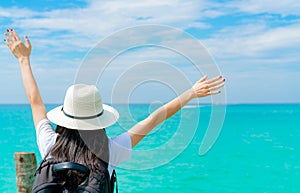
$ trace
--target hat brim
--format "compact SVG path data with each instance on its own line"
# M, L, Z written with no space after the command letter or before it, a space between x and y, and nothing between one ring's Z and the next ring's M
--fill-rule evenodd
M76 119L68 117L63 113L62 109L62 105L55 108L48 112L47 115L48 119L55 124L64 127L71 129L82 130L96 130L105 128L112 125L113 124L119 119L119 114L117 110L112 107L108 105L103 104L103 114L100 116L96 118L90 119Z

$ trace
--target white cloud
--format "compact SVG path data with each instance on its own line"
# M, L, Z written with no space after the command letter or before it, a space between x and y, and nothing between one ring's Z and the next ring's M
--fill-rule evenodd
M12 20L11 26L17 27L35 40L35 46L42 48L53 46L60 50L68 50L77 49L85 50L93 46L98 41L114 32L124 28L146 24L158 24L169 25L183 29L190 28L209 28L209 24L199 21L203 17L214 17L220 14L216 11L208 11L206 5L208 4L204 1L188 1L180 0L152 1L148 0L142 1L126 1L122 0L110 1L102 1L92 0L86 7L78 8L78 7L66 9L58 9L42 12L33 11L28 9L14 7L14 8L5 9L0 7L0 17L4 18L8 18Z
M29 9L24 8L10 7L9 9L0 7L0 18L3 17L9 18L12 19L18 19L29 18L40 15L36 12Z
M229 27L222 30L211 38L203 41L208 46L215 56L222 58L230 58L251 57L253 58L258 57L270 57L270 54L274 54L273 52L282 50L282 51L288 48L294 52L300 52L299 48L300 40L300 24L295 24L282 27L270 28L264 25L259 24L257 25L249 25Z
M51 31L60 30L66 30L74 33L78 33L89 36L91 35L95 36L102 37L108 33L129 26L147 23L164 24L179 26L184 28L189 26L193 23L195 23L197 27L208 27L204 24L201 24L201 22L197 21L201 15L201 5L202 5L201 1L189 1L187 2L182 0L174 1L120 1L98 1L94 0L88 7L82 8L59 9L48 12L39 13L39 17L33 18L28 16L24 19L17 17L14 25L24 29L28 28L35 29L35 28L39 29L43 28ZM29 15L36 15L36 12L22 13ZM4 16L10 17L11 13ZM22 10L15 10L17 13Z
M232 14L240 11L254 13L269 12L276 13L288 11L293 14L296 9L298 12L300 3L292 0L273 3L273 1L260 1L254 0L250 1L236 1L228 3L213 3L206 1L185 1L181 0L173 1L169 0L163 1L152 1L148 0L142 1L101 1L91 0L89 6L82 8L58 9L46 12L39 13L25 9L12 8L14 13L1 8L2 17L12 17L13 21L13 26L17 26L31 35L36 36L36 45L41 47L56 46L58 50L69 50L76 49L85 50L94 45L97 41L122 28L144 24L163 24L180 27L182 29L193 27L205 29L210 27L209 23L202 22L203 19L219 17L226 14ZM259 29L264 30L265 26L257 25L252 26L250 25L223 29L216 35L223 36L221 43L217 37L215 42L212 39L208 41L220 48L220 44L229 46L226 53L231 50L241 50L240 48L246 48L247 53L258 52L262 50L292 43L291 39L297 38L298 27L285 28L264 32L260 35L254 33ZM258 46L254 47L255 42L262 43ZM239 41L242 41L241 47L237 45ZM233 12L229 12L228 8L234 10ZM294 33L288 30L295 30ZM51 32L61 32L53 34ZM236 38L231 35L235 34Z
M231 1L230 3L226 4L226 7L235 9L236 10L242 12L250 13L255 14L263 13L280 14L283 16L290 15L300 15L300 1L296 0L272 1L274 0L239 0L237 1Z

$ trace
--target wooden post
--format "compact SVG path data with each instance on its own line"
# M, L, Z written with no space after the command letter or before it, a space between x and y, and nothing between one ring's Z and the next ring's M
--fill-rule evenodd
M18 189L18 193L31 193L32 191L32 186L34 182L34 175L36 168L36 161L35 154L30 152L15 152L14 157L16 164L16 177Z

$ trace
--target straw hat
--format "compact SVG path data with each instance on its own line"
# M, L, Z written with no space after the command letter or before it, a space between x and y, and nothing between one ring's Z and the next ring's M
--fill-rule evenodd
M64 104L53 109L49 112L47 114L48 119L52 122L60 126L65 127L70 129L85 130L95 130L105 128L115 123L119 119L119 114L116 109L108 105L102 104L102 99L98 90L95 85L75 84L68 88L64 100Z

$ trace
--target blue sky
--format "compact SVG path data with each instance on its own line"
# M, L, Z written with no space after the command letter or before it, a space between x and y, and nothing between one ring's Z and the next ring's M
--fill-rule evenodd
M181 29L195 37L208 49L226 80L226 95L228 103L300 103L299 77L300 66L300 2L296 0L291 0L276 2L269 0L210 1L202 0L192 1L178 0L152 1L148 0L142 1L117 0L111 1L83 0L72 1L68 0L26 1L1 1L0 8L0 29L4 33L7 28L13 28L21 35L28 35L32 42L33 47L32 56L32 67L40 88L45 103L61 103L67 87L73 83L78 69L89 50L106 37L120 30L140 25L151 24L166 25ZM27 103L21 79L18 63L9 52L5 44L1 42L0 47L0 79L2 90L0 97L0 103ZM145 48L126 52L116 59L114 66L120 67L120 64L131 64L150 60L159 60L175 66L187 76L191 82L197 80L198 75L193 74L193 68L186 68L190 64L169 51L158 49ZM159 99L163 102L175 96L171 89L162 84L154 82L138 86L132 94L129 102L151 102ZM105 101L109 101L109 90L102 81L99 85ZM113 71L111 75L107 73L105 81L114 81ZM111 42L117 46L119 42Z

